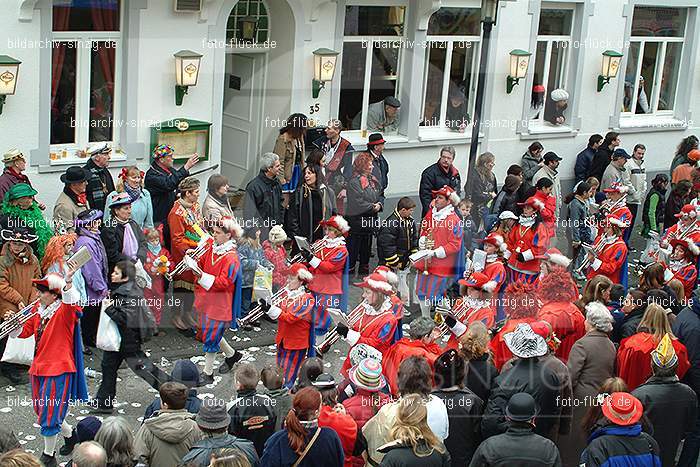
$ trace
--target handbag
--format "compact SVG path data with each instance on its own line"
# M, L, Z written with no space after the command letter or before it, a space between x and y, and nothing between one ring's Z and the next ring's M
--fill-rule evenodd
M23 365L31 365L34 356L35 346L35 336L33 335L30 337L25 339L21 339L17 337L8 337L5 350L0 361L8 363L11 363Z
M310 440L306 447L299 457L293 465L292 467L298 467L303 459L307 455L311 448L314 443L318 437L321 431L321 427L318 427L312 438Z
M105 351L117 352L120 350L121 342L121 336L118 328L115 322L106 314L105 310L112 304L111 301L106 299L102 303L102 308L100 312L100 315L96 338L96 347Z

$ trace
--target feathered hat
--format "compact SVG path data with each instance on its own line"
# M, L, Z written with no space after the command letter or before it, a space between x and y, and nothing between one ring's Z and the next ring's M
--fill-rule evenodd
M346 237L350 229L349 224L346 219L339 215L331 216L328 220L319 221L319 225L323 227L330 227L336 229Z
M447 185L445 185L438 190L432 190L432 197L434 198L440 195L446 198L453 206L457 206L460 201L460 196L456 193L454 189Z

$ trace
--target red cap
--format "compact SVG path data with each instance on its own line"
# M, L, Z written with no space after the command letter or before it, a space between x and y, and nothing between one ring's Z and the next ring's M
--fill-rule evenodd
M627 186L619 182L613 182L610 187L602 190L603 192L608 193L616 192L619 193L627 193L629 189Z
M334 228L339 231L345 236L346 236L350 229L350 227L346 219L339 215L335 215L328 219L329 220L320 221L319 225L323 227L330 227Z
M362 282L353 284L356 286L363 288L368 288L376 292L381 293L385 295L391 295L393 292L393 288L385 279L381 274L377 273L373 273L364 278Z
M689 218L688 217L693 219L697 217L698 213L697 212L696 206L689 204L685 204L687 205L684 205L679 213L674 216L678 218L683 217Z
M445 185L438 190L432 190L432 197L434 198L441 195L451 202L455 206L459 204L460 200L459 196L454 189L447 185Z
M626 426L635 424L641 419L643 412L643 408L642 404L637 398L630 394L625 392L615 392L606 397L602 405L602 411L605 417L616 425Z
M303 263L295 263L290 266L289 270L288 275L296 277L303 282L308 282L312 280L313 276L311 273Z

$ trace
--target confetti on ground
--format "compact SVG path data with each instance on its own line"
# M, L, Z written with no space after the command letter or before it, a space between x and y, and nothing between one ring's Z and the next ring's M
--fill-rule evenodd
M11 407L2 407L4 408L0 408L0 413L8 413L12 411Z
M141 407L142 404L137 402L133 402L132 404L131 402L131 406L137 408Z
M275 345L271 345L267 347L269 348L268 349L272 350L276 350L276 346Z
M139 423L143 422L144 418L145 417L138 417L137 420Z
M82 411L81 409L79 413L82 414L88 414L89 412L88 410L84 409Z
M76 420L80 421L86 418L85 416L80 416L76 417Z
M250 352L256 352L260 350L260 348L258 347L249 347L248 350Z
M33 427L36 428L41 428L41 426L39 424L35 423L33 423Z
M6 392L13 392L17 389L13 386L8 386L5 388Z
M247 342L251 340L251 338L250 337L246 337L242 339L244 342Z
M123 409L119 409L116 411L120 414L125 414L125 410Z
M24 445L28 442L27 441L22 439L23 440L19 440L20 445Z
M331 367L331 363L329 362L325 363L324 362L324 367L329 368Z
M25 439L29 441L35 440L36 438L36 436L32 435L29 435L25 436Z
M196 396L201 400L202 400L215 397L215 395L210 393L201 393Z

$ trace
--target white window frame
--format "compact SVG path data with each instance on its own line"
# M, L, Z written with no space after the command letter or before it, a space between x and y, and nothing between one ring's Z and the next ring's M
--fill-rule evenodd
M451 70L453 52L455 43L472 43L471 47L474 51L471 69L472 75L477 79L472 79L469 85L469 98L467 105L469 116L473 119L474 112L476 87L478 79L478 75L480 56L480 49L482 42L480 36L444 35L428 35L425 59L425 64L423 76L423 94L421 98L421 120L423 119L425 111L425 103L427 95L427 85L428 73L430 65L430 53L434 43L446 43L446 55L443 70L443 78L440 109L439 125L425 125L425 128L437 129L435 128L447 129L445 124L447 107L447 102L449 95L449 80L450 82L449 70ZM463 77L466 77L466 67L463 71Z
M114 67L114 85L112 127L112 141L105 141L112 149L117 149L119 145L122 75L121 77L122 55L121 50L125 0L120 1L119 31L52 31L52 42L78 42L76 57L76 78L75 82L76 102L75 120L78 125L75 129L75 139L72 143L50 144L49 152L59 154L59 159L49 160L50 165L58 165L82 163L87 159L76 156L76 151L85 149L93 142L89 142L90 108L90 86L91 54L94 42L111 42L114 47L115 62ZM111 160L125 160L126 156L121 153L117 154L113 151ZM60 157L65 150L66 157Z

